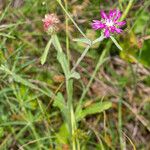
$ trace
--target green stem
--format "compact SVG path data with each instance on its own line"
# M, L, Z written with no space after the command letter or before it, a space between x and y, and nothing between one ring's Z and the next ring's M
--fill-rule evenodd
M70 65L69 60L70 62L70 56L69 43L69 28L68 30L69 26L68 16L66 15L65 23L66 25L66 49L68 62ZM68 10L68 4L67 0L64 0L65 4L65 8L67 12Z
M128 14L129 10L130 10L133 4L134 0L129 0L129 2L121 18L121 20L124 20Z
M39 150L41 150L41 148L39 140L38 141L39 138L35 129L35 128L31 122L30 126L31 130L32 131L36 141L37 141L37 145Z
M123 9L122 0L118 0L119 1L119 5L122 12Z
M92 42L91 41L91 45L88 45L85 49L82 54L79 58L74 66L71 71L71 72L75 71L75 70L80 63L83 59L91 47L93 45L97 43L98 42L104 41L103 40L104 38L103 33L101 36Z
M69 61L67 61L67 59L64 53L63 52L59 39L56 34L52 36L52 41L54 46L57 51L57 58L59 62L60 63L62 68L65 75L66 93L67 91L67 104L68 114L65 115L68 115L69 121L67 121L68 128L70 133L71 140L70 141L70 145L71 145L73 150L76 150L76 138L74 138L75 133L76 129L76 124L74 112L73 107L73 79L70 79L70 72Z
M70 132L71 141L72 145L72 149L75 150L76 150L76 138L74 138L76 128L75 113L74 115L73 104L72 100L73 94L73 80L71 79L66 79L66 84L67 98L67 105L69 110L69 114L68 114L70 119L70 123L68 124Z
M88 45L85 49L80 57L77 61L73 68L72 68L71 72L75 71L75 70L78 66L87 53L91 46Z
M81 109L83 100L86 95L86 94L88 91L96 75L96 74L100 67L103 63L105 59L105 57L107 53L111 44L111 42L109 42L108 45L109 47L106 47L103 51L99 58L98 62L94 71L90 79L90 80L87 85L82 94L77 107L76 109L76 113L78 113Z
M76 23L72 18L70 14L68 12L64 7L62 4L61 0L56 0L59 4L63 10L73 23L78 30L83 36L84 37L87 39L88 39L86 36Z
M118 103L118 122L119 134L119 138L121 149L122 150L124 149L123 139L122 130L122 100L121 97Z
M73 136L75 134L76 126L75 118L74 114L73 105L72 99L73 95L73 80L67 79L66 82L66 86L68 98L68 107L69 111L70 115L69 113L70 122L69 124L71 136L72 138L71 137L72 149L75 150L76 150L76 142ZM68 63L69 69L70 67L70 58L69 43L69 38L68 34L69 36L68 27L69 23L68 21L68 17L72 20L74 24L76 24L76 27L78 27L77 24L72 19L69 15L68 10L68 5L67 0L64 0L65 4L65 10L62 4L60 3L59 3L63 9L66 13L66 23L65 21L66 27L66 48ZM81 28L78 28L80 32L83 32L79 29ZM79 141L77 144L79 145Z
M124 148L123 140L122 129L122 99L119 100L118 109L118 122L119 134L119 138L120 146L121 150L125 149ZM121 18L121 20L124 20L128 14L133 4L134 0L129 0L129 2Z

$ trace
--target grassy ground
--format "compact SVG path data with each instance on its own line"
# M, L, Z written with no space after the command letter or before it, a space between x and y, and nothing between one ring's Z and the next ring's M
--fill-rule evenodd
M73 108L77 107L82 93L87 87L90 79L94 78L84 97L82 106L84 110L90 111L86 116L78 121L74 134L70 135L68 131L64 117L61 110L57 108L58 104L53 103L60 98L67 100L68 94L65 83L65 76L61 67L57 60L57 54L54 46L51 46L45 65L41 65L40 60L50 36L46 34L43 28L42 18L48 13L56 13L59 17L61 21L59 28L60 28L58 35L61 45L69 61L70 69L73 66L84 50L85 45L72 39L83 37L59 4L57 0L25 0L24 4L18 8L12 7L11 3L7 2L0 13L0 36L1 40L0 45L0 119L0 150L36 150L61 149L66 150L71 149L71 143L75 139L80 146L75 149L81 149L86 150L90 149L105 150L150 150L150 111L149 113L150 105L150 53L149 49L150 45L150 17L149 19L150 4L150 0L100 0L96 1L92 0L64 0L62 4L73 19L77 23L78 27L89 39L94 40L100 36L100 32L91 30L91 23L93 19L100 19L99 11L102 9L108 11L113 8L119 8L123 13L123 18L128 22L121 35L115 37L124 51L119 51L116 46L110 39L106 39L100 44L93 45L76 70L82 78L74 80L73 89ZM101 111L92 114L93 110L89 108L97 108L92 104L101 104L98 108L103 110L106 104L112 103L111 107L105 111ZM107 51L104 62L101 65L100 60L104 50ZM60 97L56 93L61 93ZM92 75L95 70L95 76Z

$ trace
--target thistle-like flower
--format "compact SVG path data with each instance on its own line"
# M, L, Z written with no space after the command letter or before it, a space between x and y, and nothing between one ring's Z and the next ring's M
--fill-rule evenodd
M127 23L124 21L119 21L121 22L117 21L121 18L122 15L120 11L115 9L114 10L110 10L109 14L108 15L103 11L101 11L101 19L102 17L101 21L97 20L93 20L92 27L95 30L103 30L104 34L104 35L106 38L110 37L111 33L114 34L112 33L116 33L120 34L122 31L123 30L119 28L123 26Z
M44 29L48 34L52 34L56 32L57 30L58 32L58 25L60 22L60 21L56 14L46 14L44 19L42 20L43 22Z

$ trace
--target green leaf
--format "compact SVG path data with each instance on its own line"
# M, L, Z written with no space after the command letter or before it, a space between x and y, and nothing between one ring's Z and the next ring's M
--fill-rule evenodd
M37 90L46 95L50 97L54 96L53 92L49 90L48 91L48 92L43 90L43 89L40 88L30 82L25 79L24 79L20 76L16 74L3 65L1 65L0 70L4 71L6 73L11 76L14 81L18 83L20 83L32 89L33 89Z
M66 77L69 78L70 73L69 68L68 62L66 57L64 53L62 52L58 52L57 54L57 58L59 62L60 63L63 70L63 72L64 72Z
M63 51L58 38L57 35L53 35L52 38L52 42L54 46L57 51L57 58L59 62L60 63L66 78L69 79L69 77L71 73L70 73L68 61L64 52Z
M15 37L8 34L2 33L0 33L0 36L3 36L8 38L15 39Z
M62 94L59 92L56 96L54 101L53 106L59 108L62 113L63 117L67 120L66 121L70 120L68 118L68 113L69 113L66 105L65 100Z
M59 62L60 63L64 73L65 73L65 77L68 79L72 78L79 79L80 79L80 74L76 72L71 73L69 69L68 61L65 54L62 52L58 52L57 54L57 58Z
M71 78L80 79L80 74L76 72L75 72L71 73L72 74L68 77Z
M51 38L46 46L45 50L41 58L41 64L43 65L46 61L49 50L52 42L52 40Z
M4 135L4 128L2 127L0 127L0 137L1 139Z
M6 59L2 51L0 49L0 64L4 63L6 60Z
M58 52L62 52L62 47L61 46L58 38L57 35L52 35L52 42L54 46L57 51Z
M62 150L62 149L61 145L64 144L68 144L69 132L67 126L67 124L65 123L63 123L60 128L58 133L56 135L56 142L58 146L57 147L58 150ZM60 144L60 148L59 146Z
M121 50L124 50L122 48L118 43L114 37L110 36L110 37L119 50L123 51Z
M141 53L140 59L138 58L139 56L139 52L137 52L136 56L140 63L142 63L144 66L149 68L150 66L150 40L145 40L142 48Z
M150 19L149 14L149 10L143 9L143 11L139 14L138 10L136 15L138 15L138 17L136 17L136 19L134 23L135 24L133 28L134 32L138 34L142 33L144 28L144 26L145 28Z
M57 35L53 35L52 38L52 42L54 46L57 51L57 58L59 62L60 63L66 78L68 79L73 78L79 79L80 77L80 75L76 72L71 73L69 69L69 64L65 54L62 49L58 38Z
M93 45L97 43L98 42L100 42L104 40L105 37L102 33L101 36L92 42Z
M99 102L95 103L84 109L79 112L77 112L76 117L77 121L79 121L86 117L86 116L96 114L104 111L108 109L112 106L112 103L110 102Z
M78 42L79 42L86 44L91 45L91 41L89 39L83 38L76 38L78 39L73 39L73 41Z
M58 93L55 98L53 105L53 106L57 107L61 110L67 109L64 107L66 107L64 98L62 94L60 93Z

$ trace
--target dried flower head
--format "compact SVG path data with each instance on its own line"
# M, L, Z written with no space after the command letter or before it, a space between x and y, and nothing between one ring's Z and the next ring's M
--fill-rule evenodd
M56 32L57 30L58 32L58 25L60 22L60 21L56 14L46 14L44 19L41 21L43 21L44 29L48 34L52 34Z
M100 29L104 31L104 36L106 37L110 37L111 33L116 33L120 34L122 31L123 30L119 28L123 26L127 23L124 21L120 21L122 22L117 21L121 18L122 15L120 11L115 9L114 10L110 10L109 14L108 15L103 11L101 11L101 19L102 17L101 21L97 20L93 20L92 27L94 30L98 30Z

